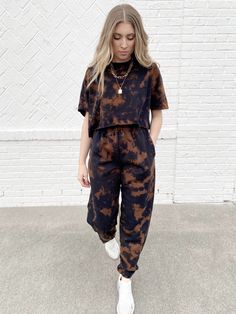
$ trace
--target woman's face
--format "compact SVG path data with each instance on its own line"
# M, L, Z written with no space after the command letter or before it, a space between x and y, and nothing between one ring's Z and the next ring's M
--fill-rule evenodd
M112 61L119 62L124 62L130 60L132 52L134 51L135 41L135 35L133 26L130 23L120 22L116 27L113 33L112 40L112 44L114 56ZM124 52L126 53L121 53Z

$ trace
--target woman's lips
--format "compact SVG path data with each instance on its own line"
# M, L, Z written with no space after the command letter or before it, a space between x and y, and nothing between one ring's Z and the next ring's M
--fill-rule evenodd
M119 51L119 53L123 54L127 54L129 52L125 52Z

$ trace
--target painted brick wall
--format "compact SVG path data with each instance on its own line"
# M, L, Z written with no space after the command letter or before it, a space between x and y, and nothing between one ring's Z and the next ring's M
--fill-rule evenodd
M0 7L0 171L0 206L83 205L88 201L89 189L82 188L76 178L79 153L80 135L83 118L77 111L78 98L85 69L92 57L107 12L115 5L124 1L23 1L18 2L14 1L2 1ZM235 104L236 40L235 28L236 24L236 1L168 1L129 1L142 15L145 28L149 36L149 45L150 53L160 65L170 109L163 111L163 126L156 147L156 186L155 203L190 202L213 202L234 201L236 197L235 189L236 175L236 108Z
M236 3L232 1L183 1L183 17L181 31L181 49L180 53L178 86L179 94L176 110L177 115L176 166L175 173L174 196L175 202L219 202L235 200L236 154L236 119L235 96L235 84L236 58L235 49Z

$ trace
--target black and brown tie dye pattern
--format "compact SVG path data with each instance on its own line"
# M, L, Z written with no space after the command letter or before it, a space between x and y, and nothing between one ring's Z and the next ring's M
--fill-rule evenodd
M131 277L138 268L138 261L147 237L153 206L155 182L155 148L149 133L150 123L149 119L150 109L168 109L168 105L160 71L155 62L149 69L141 66L133 55L134 66L122 86L123 94L117 94L118 86L116 80L112 75L110 65L105 69L105 91L101 100L97 95L97 82L93 82L87 91L86 87L91 73L91 68L87 69L82 86L78 110L84 116L88 110L89 116L88 136L93 138L89 153L88 169L91 188L88 204L87 221L98 234L103 243L113 238L116 232L117 219L120 206L120 241L121 245L120 260L117 270L126 277ZM123 75L127 71L130 61L122 63L113 63L118 75ZM121 192L121 203L119 207L119 196Z
M98 234L103 243L113 238L116 232L117 218L119 210L119 195L121 191L120 236L121 249L120 256L120 263L116 269L126 277L131 277L138 268L137 263L147 237L153 206L155 182L155 148L148 130L138 126L133 125L131 126L120 126L104 128L95 131L89 154L88 169L91 186L91 190L88 205L87 221Z
M150 110L159 109L169 109L168 104L160 71L156 63L153 63L151 67L148 68L141 66L133 54L133 60L134 64L122 87L123 93L119 95L117 92L119 87L111 72L110 64L106 66L105 75L105 90L102 99L97 98L97 82L93 82L87 91L86 89L91 73L91 68L87 69L82 85L78 110L84 116L87 110L89 113L89 118L88 135L92 138L94 130L117 125L127 125L134 124L149 129L150 127L149 114ZM113 63L118 75L122 75L125 74L131 61L130 59L128 62L120 63ZM123 79L118 81L121 85Z

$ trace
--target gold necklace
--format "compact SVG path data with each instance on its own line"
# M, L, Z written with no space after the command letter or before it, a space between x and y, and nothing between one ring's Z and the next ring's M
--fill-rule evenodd
M130 72L133 65L133 60L131 60L131 62L127 71L124 75L120 76L116 75L114 67L112 63L111 64L111 72L113 76L114 76L119 87L118 92L116 93L121 94L122 94L122 87L127 77ZM124 79L121 85L119 83L117 79L122 79L123 77Z

